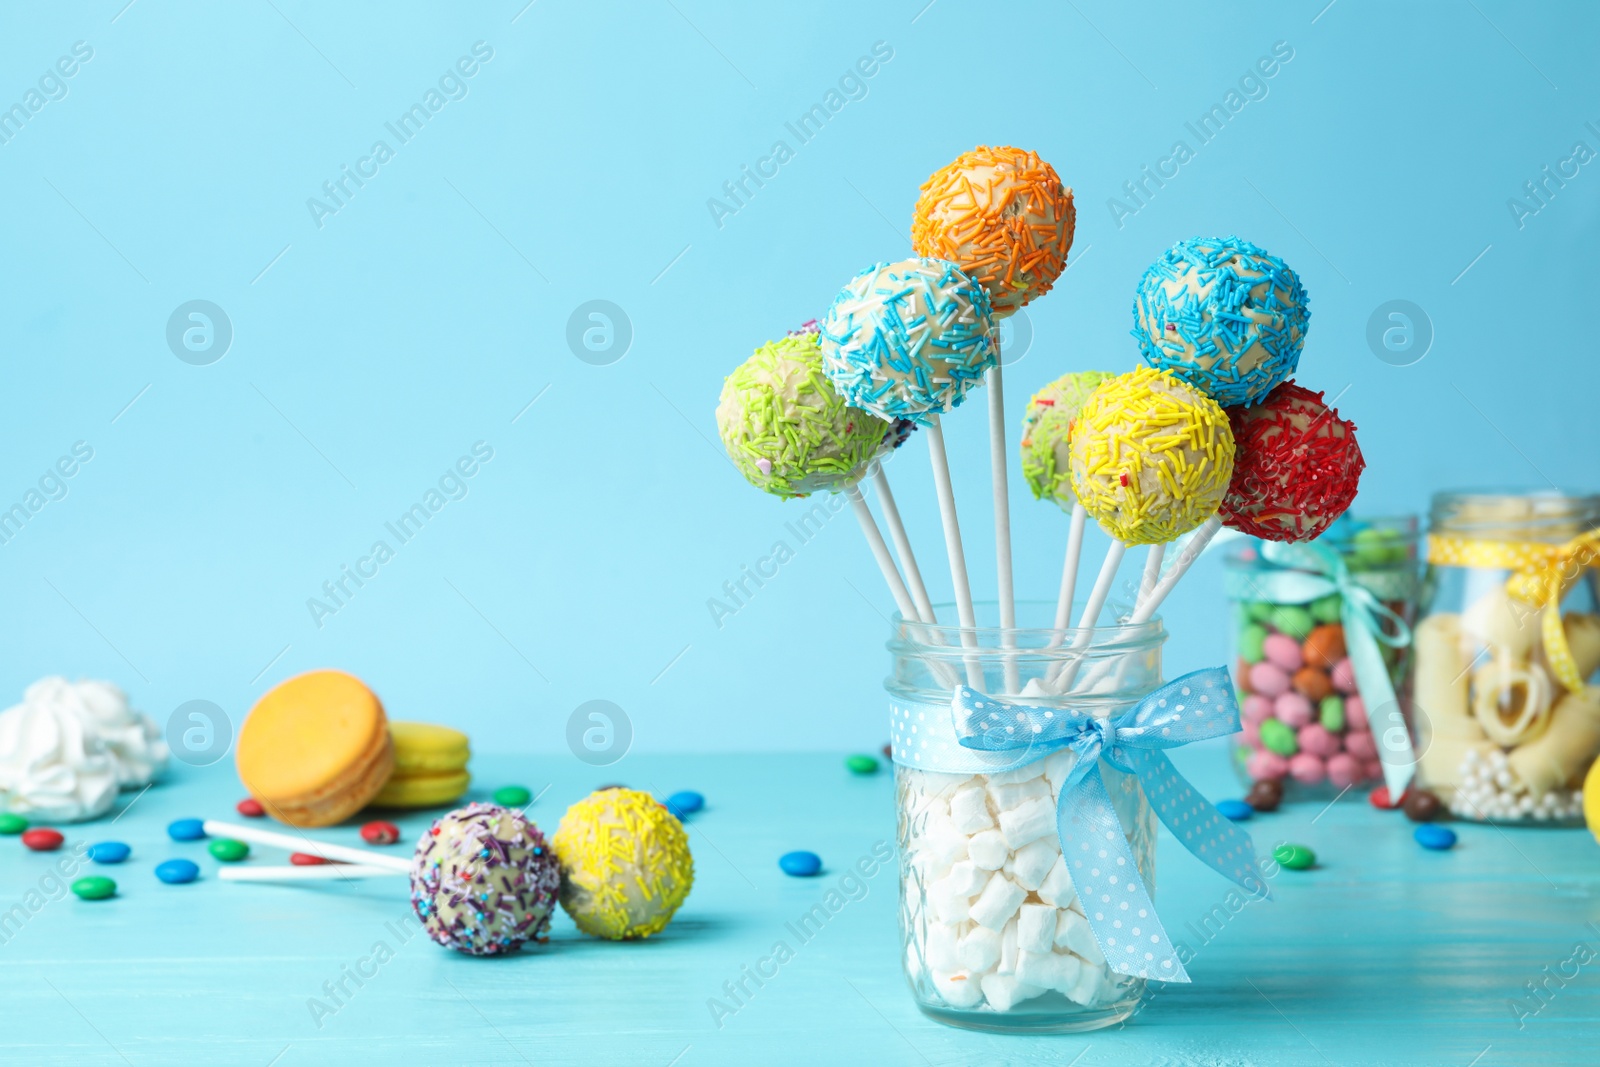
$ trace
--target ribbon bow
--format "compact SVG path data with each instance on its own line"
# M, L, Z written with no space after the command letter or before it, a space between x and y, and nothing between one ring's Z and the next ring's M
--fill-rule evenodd
M1600 530L1594 530L1559 545L1537 542L1509 542L1434 535L1429 537L1429 561L1441 565L1503 569L1513 572L1506 585L1508 594L1518 600L1542 606L1541 633L1547 660L1554 674L1570 692L1582 692L1586 680L1578 673L1561 621L1560 602L1585 568L1600 566Z
M1071 749L1077 757L1059 792L1055 821L1066 866L1100 948L1114 971L1140 977L1182 982L1190 979L1156 913L1099 769L1099 758L1138 778L1156 814L1191 854L1254 895L1271 896L1257 870L1252 840L1217 811L1175 769L1163 750L1194 741L1233 734L1241 727L1227 669L1213 668L1188 674L1157 689L1122 714L1105 720L1084 712L1011 703L960 686L953 694L951 708L956 737L964 748L1017 755L1010 763L993 767L991 773L1021 767L1055 751Z
M1340 553L1325 544L1263 542L1259 554L1274 568L1230 575L1229 593L1236 598L1300 605L1336 593L1341 599L1341 620L1348 657L1375 737L1386 784L1391 796L1401 796L1414 775L1416 759L1410 736L1379 646L1406 647L1412 637L1406 621L1382 603L1369 585L1373 576L1353 576ZM1395 590L1397 599L1406 591Z

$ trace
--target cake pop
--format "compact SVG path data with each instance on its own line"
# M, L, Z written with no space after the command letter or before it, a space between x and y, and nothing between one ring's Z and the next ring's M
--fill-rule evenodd
M951 262L922 258L877 264L853 278L831 305L819 327L825 372L848 403L885 419L907 418L927 426L933 416L960 404L965 394L998 359L989 299L985 289Z
M1309 321L1308 299L1298 277L1284 262L1249 242L1232 236L1220 238L1193 238L1177 243L1146 270L1135 293L1133 333L1148 365L1170 371L1226 406L1255 403L1271 388L1295 373Z
M694 871L686 834L679 820L648 793L622 788L597 791L570 807L564 815L551 842L562 867L561 905L585 934L614 940L649 937L665 928L691 889Z
M539 829L515 810L490 804L474 803L437 819L419 842L412 863L410 880L412 906L429 936L443 946L474 955L494 955L518 949L527 940L544 940L557 898L560 881L559 865Z
M1063 270L1074 237L1075 209L1072 190L1063 186L1055 170L1034 153L1011 147L979 147L965 153L930 177L922 186L912 221L912 245L917 254L954 262L988 290L995 317L1004 317L1048 291Z
M1066 373L1038 391L1029 401L1023 421L1021 443L1021 465L1026 480L1036 499L1050 499L1068 511L1077 502L1070 485L1070 431L1084 403L1099 385L1115 376L1102 370Z
M730 460L754 486L783 498L803 497L819 490L837 490L858 483L875 457L898 440L896 425L845 403L823 372L821 347L816 333L799 333L762 345L725 380L717 412L718 429Z
M1272 541L1301 542L1317 538L1349 507L1355 495L1365 462L1356 439L1355 426L1323 403L1322 395L1286 381L1276 386L1255 406L1229 408L1227 412L1238 451L1232 479L1219 509L1224 525Z
M1070 456L1072 489L1088 511L1117 541L1130 545L1167 542L1200 525L1217 510L1233 471L1235 447L1226 414L1213 400L1166 372L1142 367L1101 384L1084 403L1071 436Z

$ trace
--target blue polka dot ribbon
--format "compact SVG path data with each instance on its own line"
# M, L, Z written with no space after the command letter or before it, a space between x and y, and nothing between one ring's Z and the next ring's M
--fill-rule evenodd
M1225 667L1194 672L1162 686L1120 714L1106 719L1067 709L1032 706L992 698L966 687L957 688L950 702L955 732L962 748L1015 755L1011 762L989 767L991 774L1026 765L1058 750L1072 749L1078 757L1060 790L1056 813L1058 834L1066 866L1100 948L1115 972L1180 983L1190 979L1155 911L1100 771L1099 759L1138 778L1155 813L1184 847L1200 860L1253 895L1271 896L1258 871L1252 838L1226 819L1177 772L1163 750L1203 739L1228 736L1239 730L1239 712Z

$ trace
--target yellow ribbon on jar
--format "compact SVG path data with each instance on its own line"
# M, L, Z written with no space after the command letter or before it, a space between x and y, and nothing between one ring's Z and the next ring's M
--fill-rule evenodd
M1505 589L1512 598L1536 605L1542 605L1541 632L1546 656L1553 673L1569 691L1580 692L1586 686L1571 655L1560 613L1560 602L1587 567L1600 567L1600 530L1591 531L1562 544L1485 540L1446 535L1428 535L1428 562L1439 565L1507 570L1512 572Z

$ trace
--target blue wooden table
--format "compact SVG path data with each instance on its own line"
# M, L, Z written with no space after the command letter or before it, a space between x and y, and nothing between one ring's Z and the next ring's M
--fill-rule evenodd
M110 872L122 887L114 900L50 899L52 856L25 852L15 838L0 839L0 914L30 900L44 904L0 932L0 1064L533 1064L632 1065L787 1064L983 1064L1408 1065L1595 1064L1600 1013L1600 848L1583 830L1507 830L1463 824L1457 849L1437 854L1418 848L1403 817L1374 811L1355 794L1328 808L1302 804L1252 822L1259 849L1287 840L1314 846L1321 866L1274 877L1275 901L1228 909L1229 886L1162 837L1157 898L1170 932L1193 950L1193 985L1157 987L1146 1008L1124 1027L1081 1036L1020 1038L956 1031L926 1020L915 1010L899 970L895 873L887 868L849 895L820 931L802 943L786 925L838 888L844 871L893 835L892 776L850 777L837 754L708 758L632 756L599 771L569 758L474 758L484 792L512 781L547 790L529 813L548 829L586 790L615 780L662 795L688 787L704 792L709 805L689 822L698 875L690 900L664 935L636 944L603 943L580 936L563 914L548 946L505 959L464 958L408 933L404 879L295 887L220 883L203 843L173 844L163 830L177 816L229 817L241 793L230 765L179 770L117 818L68 829L68 841L118 839L133 845L133 858ZM1178 765L1213 797L1237 794L1219 749L1181 751ZM794 956L738 1004L726 992L783 940ZM192 856L206 873L191 886L159 885L151 868L170 856ZM818 851L828 866L815 880L784 877L775 859L796 847ZM421 816L403 821L409 839L427 824ZM354 826L325 833L358 844ZM715 1020L712 999L736 1009ZM261 852L249 862L283 862Z

